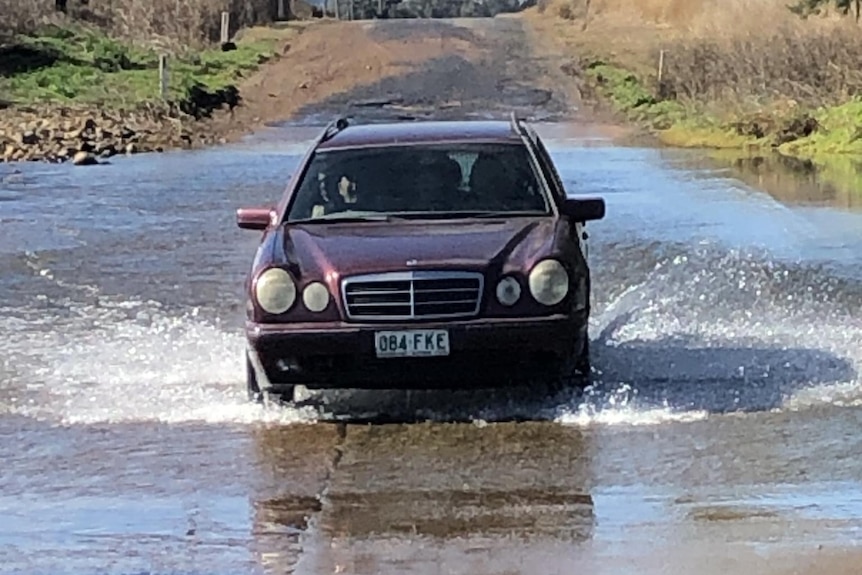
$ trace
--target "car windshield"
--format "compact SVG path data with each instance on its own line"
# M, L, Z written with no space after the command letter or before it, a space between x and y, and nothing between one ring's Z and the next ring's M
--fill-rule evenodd
M315 153L292 202L287 221L379 220L390 217L423 218L533 214L549 214L550 207L526 147L522 144L465 143L457 144L409 145L322 151Z

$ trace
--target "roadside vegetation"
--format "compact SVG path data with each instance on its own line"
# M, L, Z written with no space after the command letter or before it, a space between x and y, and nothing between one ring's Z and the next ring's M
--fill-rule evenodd
M31 105L46 102L93 104L121 107L133 106L145 102L157 102L161 99L159 79L159 50L152 46L131 44L111 37L99 30L73 24L63 26L49 25L36 28L32 34L16 36L14 44L0 49L3 73L0 79L0 92L13 103ZM168 60L169 77L167 101L183 103L193 99L195 85L212 94L234 85L242 77L273 56L275 42L271 39L237 43L237 50L224 52L217 48L175 50Z
M0 34L31 33L46 21L71 20L92 25L115 38L150 41L157 39L161 42L175 45L200 46L217 42L219 38L221 13L226 10L231 16L231 32L247 27L269 23L272 19L272 3L268 0L94 0L0 0Z
M119 152L149 151L211 143L219 137L208 123L197 121L230 112L243 101L238 84L267 61L280 55L280 45L298 29L293 23L276 28L254 27L272 18L270 0L153 0L147 3L133 0L69 0L60 3L55 0L0 0L0 159L64 161L75 157L92 164L95 156L110 156ZM230 42L224 46L219 42L222 10L231 14ZM167 91L163 96L160 85L160 55L167 56Z
M862 23L858 22L858 3L853 0L774 0L541 0L531 18L540 31L563 43L574 60L566 64L568 72L582 77L589 92L617 112L651 130L666 144L688 147L705 147L754 151L775 150L783 154L827 163L829 155L862 153Z
M276 50L274 37L237 42L234 50L223 51L217 43L220 24L220 8L231 9L230 2L205 2L201 0L179 2L163 0L147 3L148 10L140 10L143 3L124 0L107 3L95 1L81 4L79 0L69 0L65 13L57 10L54 0L23 3L16 0L0 0L0 93L8 102L26 105L53 102L127 107L161 100L159 85L159 54L168 54L169 90L167 101L179 105L207 93L210 99L273 56ZM255 17L239 11L236 18L242 23L255 23Z

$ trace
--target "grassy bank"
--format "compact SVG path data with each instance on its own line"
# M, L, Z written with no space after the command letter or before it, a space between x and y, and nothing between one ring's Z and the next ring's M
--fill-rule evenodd
M862 99L850 97L844 103L813 105L778 99L766 105L736 106L722 110L719 105L661 97L650 85L650 78L643 78L617 64L588 59L585 65L584 76L593 91L626 118L652 131L662 143L673 146L747 150L751 151L771 149L783 154L809 158L839 154L862 154Z
M280 55L282 44L301 30L302 24L283 25L277 28L254 28L241 31L228 51L217 45L202 43L196 46L133 40L109 35L104 29L78 22L35 26L26 33L5 36L0 45L0 161L32 160L63 161L78 157L91 164L94 159L124 152L129 153L210 145L223 138L222 132L232 130L227 113L244 102L239 85L265 62ZM167 53L168 89L163 98L160 87L159 55Z
M621 115L651 131L663 142L673 146L747 150L776 150L781 153L825 162L824 156L862 153L862 76L857 64L862 58L862 29L851 19L828 13L803 19L788 9L783 0L759 0L712 3L705 0L673 1L634 0L625 3L614 0L575 0L548 1L541 4L530 17L540 31L555 38L576 61L570 68L583 79L586 91Z
M9 41L0 50L0 91L8 101L22 105L35 105L47 103L66 104L70 103L112 107L127 107L150 102L161 102L159 78L159 52L154 47L121 42L99 31L80 26L70 27L46 26L29 35L20 35ZM168 100L177 103L189 100L193 86L202 87L213 94L232 85L275 55L275 38L264 38L248 42L238 42L236 50L224 52L217 48L176 52L169 59L169 87Z

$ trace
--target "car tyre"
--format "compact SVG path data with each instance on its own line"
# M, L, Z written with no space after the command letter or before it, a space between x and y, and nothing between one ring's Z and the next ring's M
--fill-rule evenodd
M258 384L257 377L252 364L246 353L246 380L247 396L249 401L255 403L264 403L264 396Z
M589 346L589 340L587 339L584 344L580 353L576 354L573 353L569 356L560 360L559 368L557 377L551 382L551 391L554 395L571 390L581 391L588 387L590 383L591 368Z
M587 336L584 342L581 353L576 362L575 368L582 377L589 378L591 371L590 341Z
M246 354L246 384L248 400L252 402L265 405L270 403L271 393L261 390L258 382L256 373L250 360ZM286 387L282 387L283 391L276 394L279 401L290 405L294 403L295 397L295 386Z

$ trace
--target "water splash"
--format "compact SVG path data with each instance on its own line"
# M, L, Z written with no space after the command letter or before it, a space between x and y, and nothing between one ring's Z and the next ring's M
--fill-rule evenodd
M141 303L136 306L126 301L122 307L136 318L81 332L69 338L56 334L45 335L30 343L31 372L27 375L27 391L12 399L10 412L45 419L57 419L68 424L133 421L230 423L273 422L288 423L309 421L313 414L296 410L279 409L251 404L246 399L244 385L244 365L241 354L244 344L241 335L197 318L194 311L182 317L172 317L160 314L158 308Z
M821 405L853 406L862 404L862 388L859 377L862 352L857 343L862 335L862 290L856 280L831 275L814 266L780 264L755 251L721 250L706 244L694 249L666 245L657 253L654 246L614 246L614 262L621 267L598 279L597 300L592 326L596 384L577 405L563 407L557 421L570 424L621 423L637 424L698 420L709 414L806 408Z
M674 246L618 245L601 250L596 257L595 300L591 329L595 373L593 386L573 399L476 393L462 403L449 394L417 393L405 400L378 392L349 394L343 407L365 413L386 408L392 413L435 420L462 416L480 422L511 418L550 419L566 425L642 425L701 420L710 414L804 408L825 404L862 405L858 372L862 362L862 319L859 315L862 293L857 281L831 276L811 267L778 265L761 254L722 250L706 245L694 249ZM14 385L2 391L1 410L69 423L144 421L232 423L309 423L322 417L316 410L252 405L245 399L242 331L215 318L205 319L197 308L173 312L157 301L104 296L96 286L67 283L33 256L26 261L33 276L54 286L49 307L17 317L14 310L1 320L11 337L2 344L4 372L13 372Z

